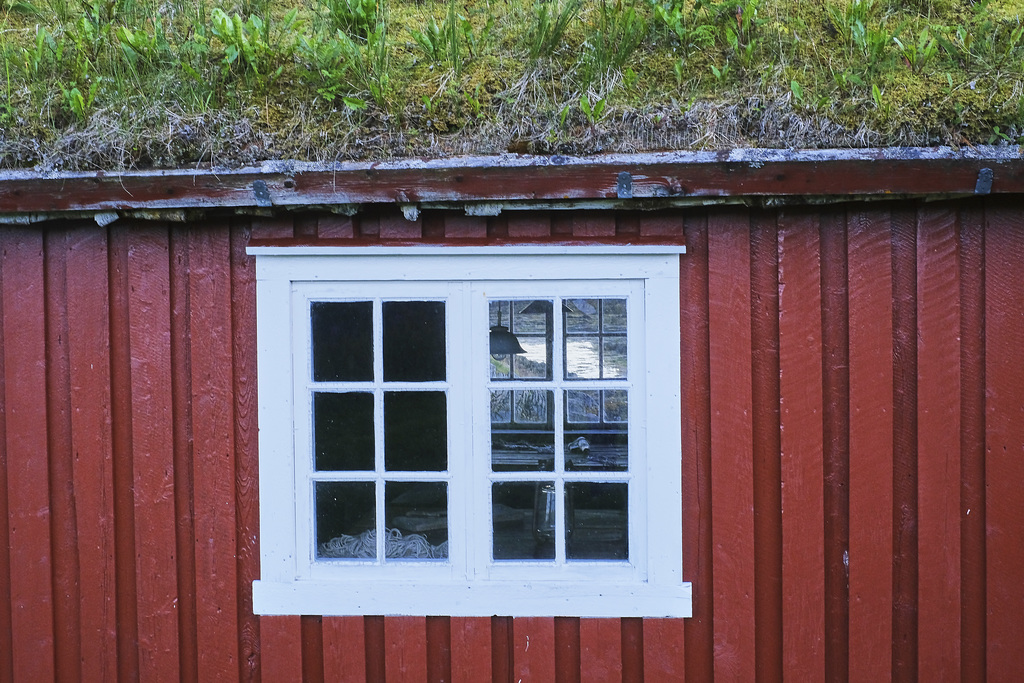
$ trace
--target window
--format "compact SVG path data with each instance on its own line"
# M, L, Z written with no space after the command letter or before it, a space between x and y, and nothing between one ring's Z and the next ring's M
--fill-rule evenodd
M292 248L256 247L257 271L260 449L261 579L254 583L254 611L265 614L333 614L645 616L689 616L691 587L681 580L681 548L678 248L572 248L553 255L550 248Z

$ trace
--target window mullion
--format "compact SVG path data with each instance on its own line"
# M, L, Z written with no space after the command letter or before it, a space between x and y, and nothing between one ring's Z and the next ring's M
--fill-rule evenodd
M552 342L552 377L555 387L553 394L554 410L555 487L555 560L558 565L563 565L566 560L566 549L565 474L564 423L565 418L564 387L565 370L564 349L564 317L562 312L564 303L562 297L555 297L553 303L552 325L553 329Z

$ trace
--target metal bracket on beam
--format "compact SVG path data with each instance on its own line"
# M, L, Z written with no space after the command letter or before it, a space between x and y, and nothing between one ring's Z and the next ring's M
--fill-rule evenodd
M617 181L617 199L632 199L633 197L632 177L630 173L623 171L618 174Z
M273 204L271 198L269 189L265 181L261 179L258 179L253 182L253 191L257 206L262 207L271 207Z
M978 174L975 190L975 194L979 194L986 195L991 193L994 176L994 171L990 168L982 168Z

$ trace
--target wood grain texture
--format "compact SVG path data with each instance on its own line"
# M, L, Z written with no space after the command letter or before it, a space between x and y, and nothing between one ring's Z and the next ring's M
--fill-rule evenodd
M260 620L260 638L261 680L267 682L302 681L302 645L300 616L262 616Z
M1024 265L1024 227L1018 209L1011 205L993 202L987 209L987 230L985 234L986 376L986 520L988 532L986 549L987 597L987 674L990 680L1010 680L1020 675L1020 653L1024 648L1024 583L1020 579L1024 553L1020 532L1024 518L1024 498L1020 494L1020 482L1024 481L1024 365L1020 361L1020 342L1024 337L1024 282L1021 276Z
M38 681L52 680L55 675L54 629L51 543L50 478L46 455L48 451L46 391L46 355L44 257L43 234L34 230L3 230L0 246L0 268L3 272L2 302L4 338L4 367L8 372L5 383L6 461L8 513L7 517L11 604L11 651L15 676L20 679Z
M687 680L686 670L689 660L696 658L685 656L687 650L685 628L685 620L675 619L643 619L643 648L644 652L643 667L644 680L681 683Z
M708 223L711 431L712 470L711 477L713 496L711 511L714 543L714 675L725 680L748 681L755 678L755 594L753 482L752 367L750 253L749 217L746 211L732 210L711 215Z
M619 683L623 680L622 652L622 625L620 619L580 619L579 626L580 680L597 683Z
M937 206L929 211L922 211L918 223L917 249L918 387L918 495L919 625L917 639L920 679L936 681L960 681L961 605L961 492L960 281L959 234L957 216L953 208Z
M451 622L451 667L453 683L471 683L490 680L492 676L492 630L490 618L472 617L452 617Z
M250 232L246 224L231 225L231 291L233 370L235 471L234 496L236 508L237 603L239 630L239 675L242 682L259 680L259 618L253 614L251 582L259 578L259 525L256 372L256 313L254 260L245 253Z
M190 230L188 237L188 296L190 301L188 327L193 445L194 529L198 657L199 680L230 680L238 677L238 627L236 541L234 412L232 408L234 387L233 378L230 232L213 226L199 226Z
M425 617L386 617L384 621L385 651L385 678L390 683L420 683L427 678L427 639Z
M810 214L784 215L780 217L779 240L779 321L781 440L781 478L783 602L782 608L783 678L813 682L826 680L824 651L825 597L823 462L822 328L820 250L817 216Z
M556 681L555 656L555 627L553 618L545 617L517 617L512 620L513 640L512 681L527 683L534 681Z
M129 330L131 354L131 432L134 473L136 576L138 608L138 641L140 676L149 680L180 680L175 509L174 427L171 385L172 363L171 358L169 249L167 233L154 228L133 233L129 238Z
M322 624L323 644L323 658L324 680L329 681L342 681L355 683L366 680L365 635L363 617L324 617Z
M850 680L855 682L887 680L892 674L892 559L893 537L892 510L893 490L892 247L890 218L885 211L857 212L851 216L848 228L850 424L849 521L849 652Z
M117 583L115 557L114 467L112 437L109 298L107 257L108 243L105 231L80 229L70 232L65 246L68 301L68 328L75 331L69 347L70 372L71 434L73 449L73 474L81 595L80 631L81 680L117 681Z

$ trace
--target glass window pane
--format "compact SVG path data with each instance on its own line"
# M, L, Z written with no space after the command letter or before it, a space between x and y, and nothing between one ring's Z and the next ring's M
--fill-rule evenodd
M363 392L343 393L315 392L313 411L314 417L315 469L319 471L360 470L374 470L374 398L372 393Z
M600 337L571 337L566 339L566 379L599 379L601 366L600 351Z
M314 381L373 381L373 318L372 302L312 302L311 307L312 363Z
M521 336L518 341L525 352L521 354L514 354L512 358L514 365L514 375L516 379L546 379L550 376L549 371L549 364L550 346L545 338Z
M566 421L573 423L597 423L601 421L601 390L590 390L574 391L566 391Z
M625 423L628 419L628 392L625 390L606 390L603 392L604 400L604 421L611 423Z
M447 484L443 482L390 482L385 482L385 524L388 534L385 540L385 553L387 558L420 559L436 559L448 557L448 524Z
M568 482L566 486L565 496L567 553L567 560L628 560L628 484L622 483Z
M489 323L491 335L490 377L496 379L551 379L550 368L553 300L494 300L489 302ZM522 351L514 350L516 343Z
M599 311L600 299L571 299L564 302L563 309L565 316L565 330L567 334L592 333L599 332Z
M384 392L384 446L385 468L390 471L442 471L447 469L447 423L446 396L444 392L409 391L405 392Z
M565 443L565 466L567 470L588 471L624 471L628 469L628 436L625 430L595 430L582 432L566 430L564 435Z
M552 471L554 467L554 435L552 409L552 392L544 390L531 390L513 391L491 391L491 459L493 471Z
M315 506L317 558L351 558L372 559L376 557L375 514L375 485L371 482L315 482Z
M446 378L445 303L437 301L389 301L382 304L383 330L383 367L384 381L442 381Z
M602 377L606 379L625 379L627 376L627 341L625 337L604 337L603 342Z
M616 332L623 333L627 330L626 299L602 299L602 331L606 333L611 333Z
M492 488L492 519L493 541L492 553L495 560L537 559L553 560L555 556L554 537L555 531L555 483L550 482L515 482L493 483Z

